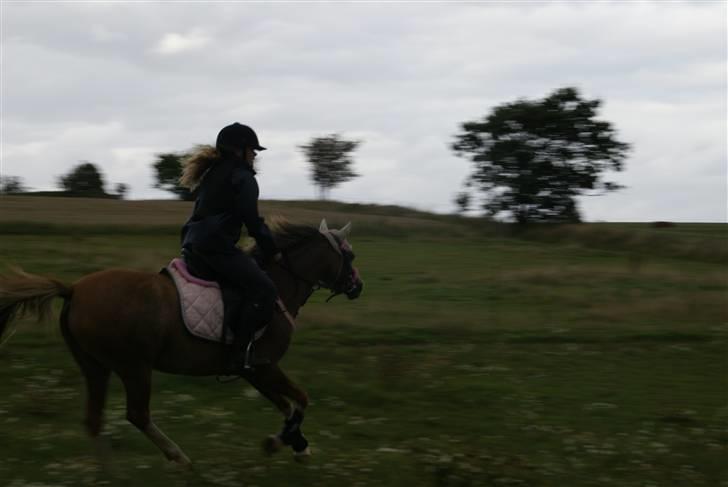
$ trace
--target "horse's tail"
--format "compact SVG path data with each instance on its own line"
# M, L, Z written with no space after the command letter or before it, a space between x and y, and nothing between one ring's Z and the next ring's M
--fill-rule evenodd
M10 274L0 275L0 339L10 322L17 316L28 314L33 314L40 320L47 318L50 313L52 300L56 297L61 297L66 300L70 299L72 292L71 286L54 279L27 273L19 268L12 268Z

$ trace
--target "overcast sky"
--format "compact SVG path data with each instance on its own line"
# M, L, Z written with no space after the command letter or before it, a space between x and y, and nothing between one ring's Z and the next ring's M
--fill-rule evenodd
M592 221L727 221L727 10L725 2L634 2L328 3L14 2L2 0L2 174L22 177L32 189L55 189L57 178L84 159L99 165L110 188L120 181L129 185L131 199L169 198L171 194L153 189L152 163L156 153L183 150L200 143L213 143L219 128L235 120L252 126L268 150L259 157L262 199L308 199L317 196L299 147L314 137L335 132L364 141L354 156L359 177L332 190L332 199L402 205L440 212L454 211L453 199L471 169L470 162L454 155L449 147L462 122L484 117L497 105L521 98L538 99L563 86L577 86L585 97L604 100L600 117L613 123L620 139L634 145L623 172L610 177L628 188L610 195L580 199L585 219Z

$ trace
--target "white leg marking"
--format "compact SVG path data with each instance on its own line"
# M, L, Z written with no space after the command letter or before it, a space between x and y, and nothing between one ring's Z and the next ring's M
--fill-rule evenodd
M184 453L179 446L166 436L151 420L144 432L147 437L160 449L169 460L174 461L183 465L191 465L191 461Z
M294 459L298 462L307 462L310 458L312 454L310 447L306 447L305 449L300 452L294 452L293 457L294 455Z

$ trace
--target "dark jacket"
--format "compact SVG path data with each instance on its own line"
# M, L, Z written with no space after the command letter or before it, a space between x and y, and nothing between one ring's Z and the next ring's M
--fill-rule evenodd
M224 253L234 252L241 235L241 225L245 225L249 235L253 237L266 258L278 252L270 231L258 212L259 187L255 178L255 171L246 165L230 159L221 159L214 163L204 176L197 190L196 199L192 215L182 228L181 239L183 248L191 248L204 252Z

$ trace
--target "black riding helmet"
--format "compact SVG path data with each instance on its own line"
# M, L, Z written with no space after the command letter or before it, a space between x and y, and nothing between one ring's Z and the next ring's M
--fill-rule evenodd
M217 136L216 147L218 150L222 148L243 149L246 147L256 150L267 150L260 145L256 134L253 129L246 125L236 122L221 129Z

